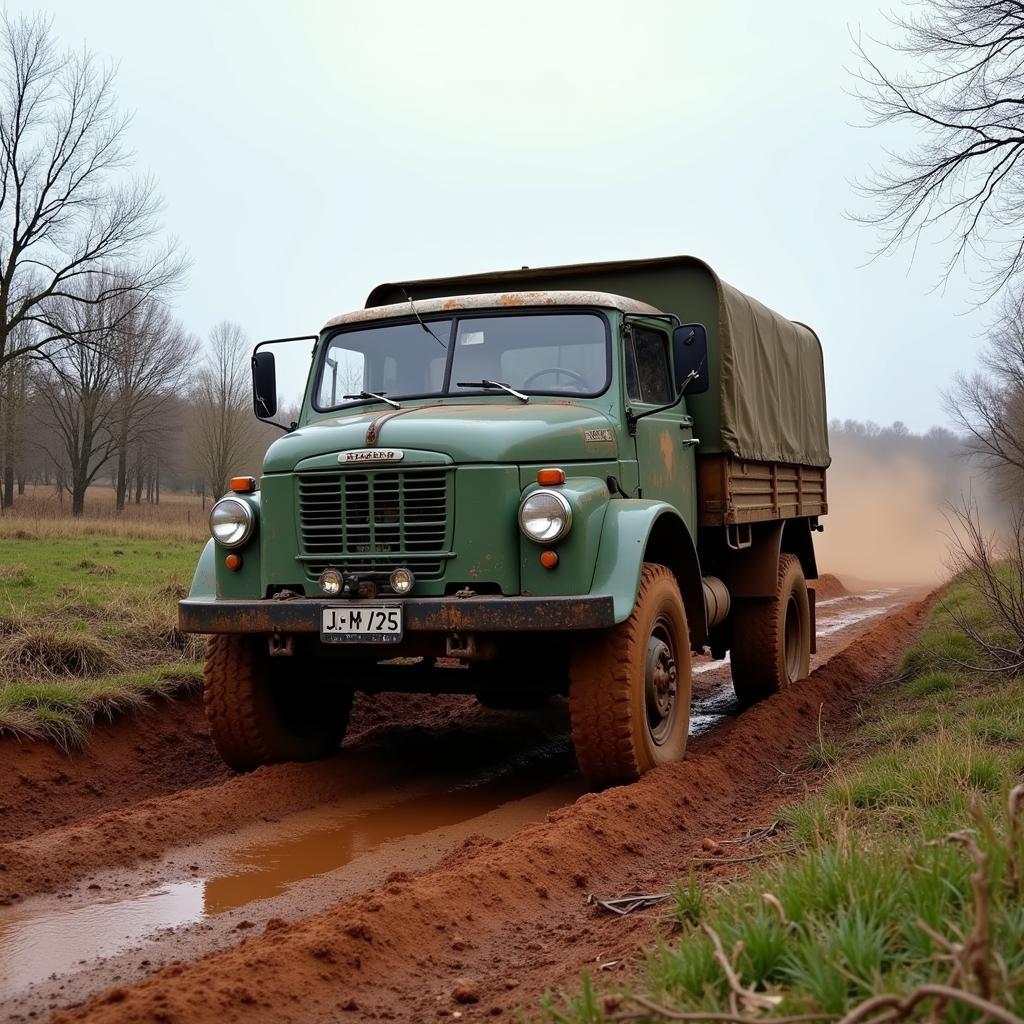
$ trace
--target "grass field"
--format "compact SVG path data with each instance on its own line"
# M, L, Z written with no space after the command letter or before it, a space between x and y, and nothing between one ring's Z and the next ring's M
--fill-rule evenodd
M177 632L175 603L187 590L206 530L192 529L188 521L124 520L101 517L74 520L22 514L0 518L0 733L49 738L68 750L84 744L93 721L196 686L202 642Z
M905 654L901 684L866 711L856 735L842 744L824 737L807 752L807 767L826 770L819 791L785 810L782 834L758 849L770 855L759 870L737 883L716 883L694 873L679 882L666 924L672 936L648 951L646 972L627 989L604 987L585 977L577 993L547 996L540 1017L549 1024L596 1024L607 1021L700 1020L718 1012L733 1020L769 1021L808 1013L821 1020L851 1017L868 1023L907 1018L960 1021L985 1019L979 999L1000 1008L1001 1016L988 1008L989 1020L1017 1021L1024 1008L1024 792L1024 775L1024 686L1020 679L962 671L953 665L975 654L940 606L917 643ZM944 598L982 625L985 613L969 588L959 582Z

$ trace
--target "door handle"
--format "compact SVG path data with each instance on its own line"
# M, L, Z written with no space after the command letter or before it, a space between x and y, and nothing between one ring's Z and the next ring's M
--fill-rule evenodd
M683 446L690 447L698 446L701 443L699 438L690 438L686 439L683 439L681 443Z

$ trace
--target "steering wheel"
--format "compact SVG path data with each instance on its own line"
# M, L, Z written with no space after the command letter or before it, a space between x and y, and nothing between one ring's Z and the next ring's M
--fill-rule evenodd
M564 374L576 381L580 386L583 391L591 390L590 384L583 376L575 371L561 367L551 367L542 369L535 372L525 379L520 386L524 389L528 389L531 384L538 378L548 374Z

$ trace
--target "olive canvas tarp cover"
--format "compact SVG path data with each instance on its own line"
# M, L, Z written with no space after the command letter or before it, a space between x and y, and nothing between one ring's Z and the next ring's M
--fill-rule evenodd
M702 323L707 327L710 387L706 393L686 399L702 454L726 453L745 459L819 467L830 464L822 349L812 329L785 318L721 280L711 267L697 258L682 256L659 259L540 268L380 285L368 296L367 307L418 299L502 291L594 290L627 296L678 316L683 323Z

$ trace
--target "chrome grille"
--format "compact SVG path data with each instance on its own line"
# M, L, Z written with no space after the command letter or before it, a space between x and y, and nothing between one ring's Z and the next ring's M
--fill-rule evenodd
M432 468L428 470L388 470L298 474L298 484L301 544L301 556L309 575L315 577L329 564L354 572L373 575L386 574L399 565L408 566L419 578L430 579L442 576L448 545L450 471Z

